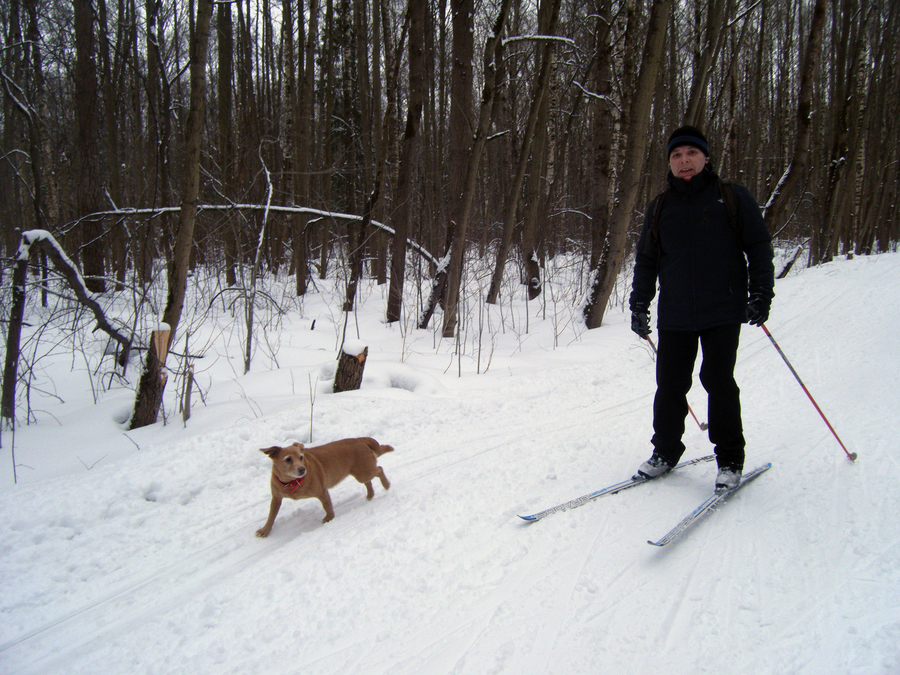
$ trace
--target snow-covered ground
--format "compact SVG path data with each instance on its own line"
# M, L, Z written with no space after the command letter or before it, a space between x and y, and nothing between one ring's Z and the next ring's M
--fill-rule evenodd
M648 456L655 366L649 348L631 333L622 307L611 308L602 328L585 332L569 302L525 303L517 299L470 319L461 360L454 344L406 324L384 325L385 289L367 285L346 334L370 347L362 390L335 395L328 390L342 330L339 293L322 288L270 328L245 376L236 328L194 327L207 357L196 361L200 389L186 425L167 397L167 423L129 432L121 423L133 403L133 383L91 391L88 360L77 354L41 359L43 389L30 392L35 422L3 433L0 455L0 672L12 674L389 674L394 675L487 674L900 673L900 340L900 254L884 254L795 271L778 285L768 327L857 461L852 464L761 329L744 327L738 363L750 468L771 461L773 468L665 549L648 546L711 493L715 464L699 464L652 483L528 525L518 517L625 479ZM326 525L318 501L285 502L268 540L253 536L267 516L271 462L257 449L294 440L316 443L366 434L397 449L379 460L393 486L367 503L364 488L350 478L331 492L337 517ZM686 459L712 451L705 434L688 418ZM700 419L705 419L705 394L697 381L688 399ZM11 448L15 448L19 484L13 484Z

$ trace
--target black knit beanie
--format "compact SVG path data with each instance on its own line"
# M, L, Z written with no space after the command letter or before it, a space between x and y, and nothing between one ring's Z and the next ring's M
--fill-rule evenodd
M669 139L667 150L667 157L671 154L672 150L677 147L687 145L695 147L701 150L708 158L710 153L708 142L702 132L698 129L692 126L682 126L673 132Z

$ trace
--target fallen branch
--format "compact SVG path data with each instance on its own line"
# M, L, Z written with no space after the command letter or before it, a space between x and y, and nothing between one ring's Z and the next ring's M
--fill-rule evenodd
M107 320L100 305L88 290L81 275L55 239L49 232L42 230L31 230L23 233L21 243L16 255L16 265L13 277L13 304L10 314L0 416L11 419L14 415L16 381L22 328L26 295L25 291L27 266L32 254L32 248L36 246L44 251L67 282L79 301L92 312L97 323L97 329L102 330L123 347L117 359L117 364L124 368L127 363L131 347L131 340L120 334Z
M118 332L108 321L101 306L94 298L92 293L88 291L81 275L55 239L49 232L42 230L33 230L22 233L22 243L17 254L17 259L20 264L27 263L30 256L32 246L37 245L45 252L61 275L66 279L70 288L75 294L79 301L92 312L97 323L96 330L102 330L112 339L121 345L122 350L117 359L118 366L124 367L127 363L131 347L131 340Z

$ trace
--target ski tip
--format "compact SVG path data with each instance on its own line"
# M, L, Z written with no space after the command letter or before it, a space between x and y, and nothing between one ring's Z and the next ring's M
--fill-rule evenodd
M745 474L744 479L751 479L764 472L768 470L772 467L772 462L768 462L761 465L749 473ZM742 480L738 487L744 484L744 481Z
M647 539L647 543L653 546L659 547L663 547L665 544L662 542L655 542Z
M518 517L527 522L535 522L539 519L534 515L518 515Z

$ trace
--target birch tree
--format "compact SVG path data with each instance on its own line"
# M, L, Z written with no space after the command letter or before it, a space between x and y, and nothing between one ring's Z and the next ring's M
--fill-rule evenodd
M664 48L666 31L672 0L653 0L650 9L649 22L635 95L631 102L625 135L627 142L621 180L616 202L612 214L609 231L598 266L593 270L591 283L583 311L586 326L591 330L601 325L615 282L624 261L628 228L632 222L646 150L652 100Z

